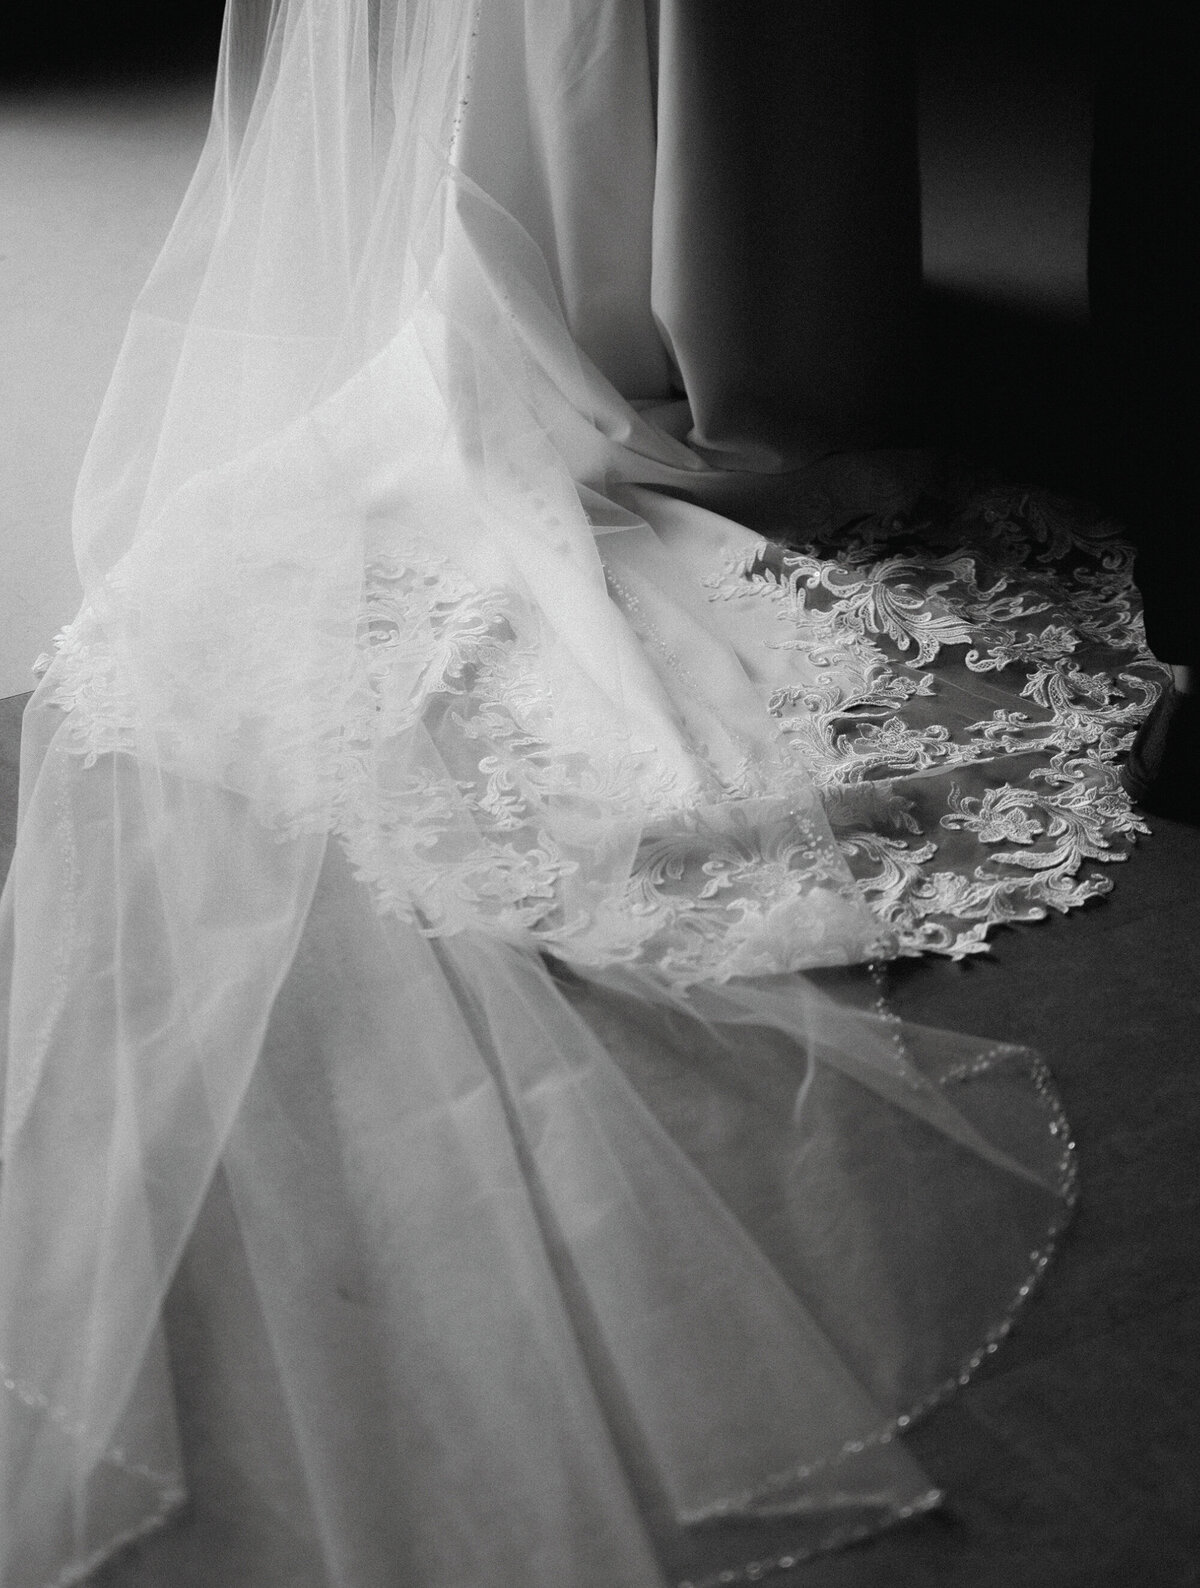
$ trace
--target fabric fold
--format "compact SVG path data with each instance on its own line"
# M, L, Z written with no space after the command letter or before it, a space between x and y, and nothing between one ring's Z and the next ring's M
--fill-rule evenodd
M346 1588L630 1588L743 1580L928 1509L939 1496L897 1436L995 1348L1041 1270L1072 1197L1071 1148L1047 1076L1029 1056L964 1037L907 1031L887 1015L866 965L901 946L835 831L839 791L904 823L905 797L829 730L831 699L873 712L892 606L880 618L840 567L781 569L769 543L719 512L784 456L745 450L740 412L705 417L704 329L662 236L687 174L674 171L686 7L610 0L232 0L209 139L177 223L139 301L79 486L74 530L86 595L26 714L18 849L0 910L7 1001L0 1223L0 1585L71 1583L188 1504L146 1549L190 1580ZM939 586L897 608L926 628L946 618Z

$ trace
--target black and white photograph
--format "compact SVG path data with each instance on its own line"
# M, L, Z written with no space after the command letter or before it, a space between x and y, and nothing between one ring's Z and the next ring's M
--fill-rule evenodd
M66 0L8 16L0 82L0 1588L1200 1588L1200 50L1183 0Z

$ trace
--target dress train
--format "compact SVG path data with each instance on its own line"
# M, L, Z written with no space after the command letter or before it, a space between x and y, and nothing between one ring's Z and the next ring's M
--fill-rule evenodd
M0 1217L0 1583L70 1583L189 1504L151 1546L179 1577L372 1588L605 1588L743 1581L936 1504L936 1489L897 1436L995 1348L1043 1267L1072 1197L1072 1147L1046 1072L1027 1053L895 1022L864 965L907 951L979 952L989 925L1075 904L1103 885L1076 872L1136 826L1108 768L1154 678L1137 652L1125 555L1107 532L973 481L964 493L917 457L761 456L715 448L678 391L671 271L655 253L667 201L650 63L677 8L530 0L239 0L229 9L212 131L191 191L137 310L79 487L75 530L86 595L26 714L19 842L0 917L9 990ZM950 546L915 554L903 538L932 520ZM736 505L792 534L766 540L729 516ZM1099 673L1112 654L1128 656L1122 685Z

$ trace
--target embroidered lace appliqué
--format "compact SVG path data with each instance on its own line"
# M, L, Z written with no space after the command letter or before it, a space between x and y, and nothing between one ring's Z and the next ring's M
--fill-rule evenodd
M991 927L1069 910L1111 889L1111 880L1085 863L1124 860L1134 834L1147 832L1115 774L1137 725L1160 693L1165 671L1146 649L1129 547L1115 524L1099 520L1080 505L964 472L944 475L937 461L918 454L878 459L830 459L811 479L807 496L793 507L789 544L774 544L714 584L714 596L752 600L768 594L795 605L798 643L858 658L861 685L805 692L801 716L785 693L771 703L784 732L801 741L859 888L906 955L940 952L956 958L984 951Z
M253 635L219 645L201 595L193 634L181 618L178 676L136 687L107 637L130 594L115 579L60 639L51 686L83 756L147 749L245 792L280 833L335 830L381 906L438 933L478 925L586 962L649 959L677 982L841 963L883 952L977 954L992 926L1071 909L1111 886L1088 862L1120 860L1141 825L1116 779L1113 765L1157 693L1161 671L1145 651L1131 580L1131 554L1112 528L1044 496L973 480L930 485L929 463L835 461L791 504L789 533L706 580L708 599L764 613L762 645L795 654L795 682L772 691L778 749L718 774L694 745L698 774L685 780L601 710L563 711L575 681L547 675L544 633L515 591L475 579L416 537L367 560L356 633L346 641L317 623L296 652L294 592L262 567L244 570L270 596L256 610ZM147 699L193 729L165 745L149 731Z

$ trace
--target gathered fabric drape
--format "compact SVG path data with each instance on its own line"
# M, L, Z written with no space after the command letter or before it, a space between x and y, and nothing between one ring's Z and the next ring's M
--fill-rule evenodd
M672 0L231 0L210 135L180 216L138 304L78 489L74 527L85 605L57 648L25 718L18 845L0 920L8 984L0 1221L0 1584L72 1583L185 1508L154 1546L189 1580L371 1588L607 1588L744 1580L935 1505L939 1495L897 1435L993 1350L1045 1262L1071 1193L1071 1146L1045 1071L1016 1049L900 1025L862 967L897 950L895 923L863 893L830 821L837 745L814 728L833 691L855 700L878 671L874 640L796 582L765 587L765 542L725 515L731 501L879 421L902 344L913 243L896 196L895 248L842 269L828 182L813 166L814 210L769 222L799 261L790 299L765 300L768 265L754 263L740 321L718 290L743 264L704 244L707 76L727 21ZM888 164L872 140L884 49L868 9L813 6L810 44L861 66L846 114L863 194ZM816 83L803 27L789 26L777 70ZM770 174L745 201L767 227ZM878 338L852 305L877 299Z

